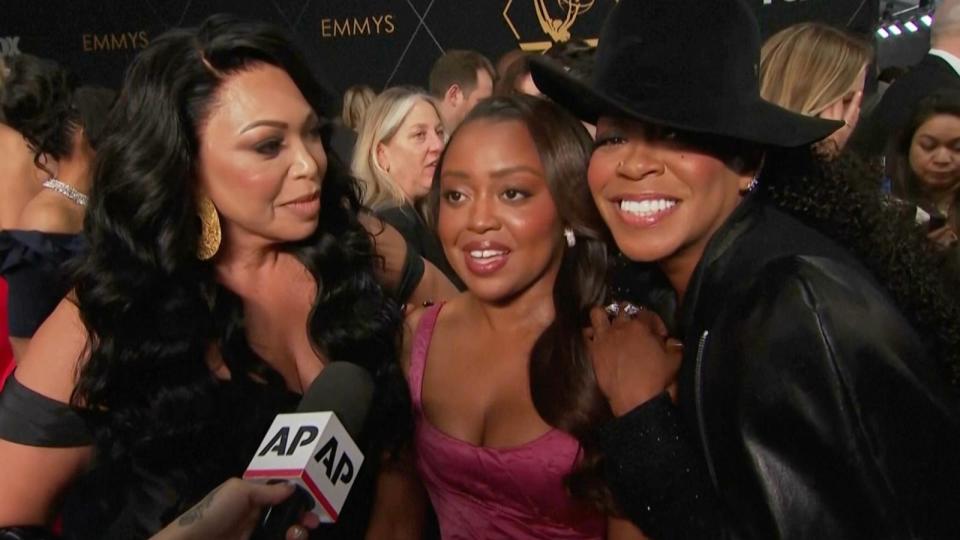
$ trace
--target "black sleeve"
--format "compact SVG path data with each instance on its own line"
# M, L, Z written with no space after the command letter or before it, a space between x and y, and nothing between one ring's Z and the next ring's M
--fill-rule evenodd
M9 335L19 338L30 338L68 292L71 285L64 272L66 262L87 248L81 235L46 233L38 231L5 230L0 232L0 274L5 277L9 285L8 303Z
M600 428L600 441L604 454L604 474L622 512L642 529L645 534L656 540L677 539L707 539L717 537L717 532L722 529L718 503L698 452L690 443L678 411L665 393Z
M92 439L85 423L78 413L65 404L42 395L22 385L11 375L7 379L0 396L0 439L23 445L56 448L86 446L92 443Z
M800 539L809 538L960 538L960 490L960 425L955 399L915 333L881 290L870 284L849 284L850 269L821 261L816 265L785 261L793 268L769 270L745 305L731 307L712 331L707 362L716 362L734 381L705 399L705 422L714 427L709 454L718 486L714 491L703 452L685 434L684 420L664 395L601 428L607 480L622 511L655 540L698 538ZM716 408L720 398L736 405Z
M409 214L408 212L415 212L415 209L404 207L392 207L376 211L375 213L376 217L393 227L403 237L407 243L408 249L412 246L419 252L419 243L417 222L416 217Z
M406 303L416 289L424 275L425 269L425 265L423 259L417 251L408 244L400 280L396 292L396 299L401 305Z
M43 322L53 311L69 290L69 285L63 278L60 271L33 265L23 265L15 271L10 272L6 277L9 286L8 293L8 322L9 336L17 338L31 338Z
M755 288L748 295L750 302L727 319L744 318L716 333L721 351L733 351L739 361L724 357L725 369L739 373L735 395L738 426L714 437L731 437L729 445L739 453L742 466L720 473L721 462L715 468L728 524L748 538L960 538L960 495L955 486L960 477L960 419L955 398L927 347L883 290L865 273L830 258L794 257L769 266Z
M406 243L404 261L399 282L395 292L395 299L402 304L406 303L420 282L425 272L425 265L417 243L416 224L415 218L411 218L406 212L414 210L408 210L403 207L394 207L377 211L375 215L384 222L396 229Z

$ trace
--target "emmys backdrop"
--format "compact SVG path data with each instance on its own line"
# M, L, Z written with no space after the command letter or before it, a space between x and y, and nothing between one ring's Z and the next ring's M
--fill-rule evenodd
M444 50L466 48L481 51L493 60L515 47L536 52L572 37L594 41L607 14L617 0L32 0L0 3L0 55L28 53L58 60L79 74L87 82L118 86L127 63L154 38L170 27L195 25L212 13L227 12L274 23L284 28L303 51L319 79L338 95L351 84L364 83L378 89L397 84L425 85L431 64ZM802 20L819 20L868 34L877 18L877 0L751 0L765 35ZM711 32L710 21L691 21L690 32Z

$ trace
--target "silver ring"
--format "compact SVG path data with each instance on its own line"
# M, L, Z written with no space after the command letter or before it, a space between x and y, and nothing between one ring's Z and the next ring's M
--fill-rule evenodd
M638 306L634 304L626 301L623 305L623 313L629 317L633 317L637 315L645 309L641 306Z

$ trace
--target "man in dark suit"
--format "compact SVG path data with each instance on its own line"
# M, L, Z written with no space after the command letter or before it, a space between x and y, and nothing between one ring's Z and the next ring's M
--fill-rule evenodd
M895 137L913 113L918 102L935 91L950 88L960 89L960 0L944 0L937 10L931 36L931 49L921 62L891 85L871 115L860 122L850 142L851 148L862 156L873 157L884 154L890 139Z

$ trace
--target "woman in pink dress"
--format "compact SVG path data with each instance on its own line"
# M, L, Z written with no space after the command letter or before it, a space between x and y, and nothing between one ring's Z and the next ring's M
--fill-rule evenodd
M595 385L581 330L588 308L604 300L606 252L602 225L583 179L590 149L589 135L578 122L550 102L524 95L480 103L453 135L439 165L431 197L433 216L447 258L468 289L448 302L409 312L404 347L404 367L414 404L416 469L435 509L443 539L558 539L644 538L634 526L611 516L616 512L596 469L598 457L591 445L580 446L592 428L611 414Z

